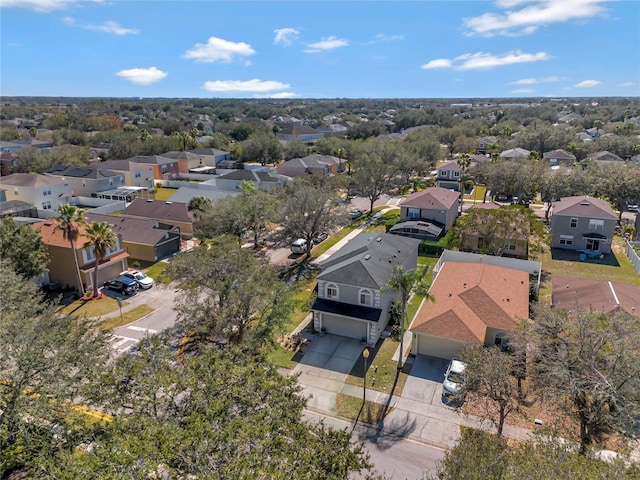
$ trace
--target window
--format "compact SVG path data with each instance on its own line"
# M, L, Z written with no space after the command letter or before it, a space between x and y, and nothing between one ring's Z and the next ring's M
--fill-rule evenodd
M48 196L52 195L52 193L50 189L46 190L43 191L43 196Z
M139 178L141 177L141 173L140 171L136 171L134 175L136 177L134 178Z
M373 297L372 292L369 290L361 290L359 294L359 302L362 306L363 305L371 306Z
M338 290L336 285L334 284L328 284L326 287L326 298L334 299L338 297Z
M509 349L509 338L505 332L500 332L496 334L494 341L494 345L500 347L502 351L508 351Z
M16 188L14 188L14 195L19 196L19 190Z
M571 235L560 235L559 244L562 245L572 245L573 243L573 236Z
M512 251L516 249L516 246L513 244L507 244L504 246L504 250L512 250Z
M594 219L590 219L589 222L589 230L602 231L604 226L604 220Z
M44 210L48 210L52 209L51 203L50 201L46 201L42 203L42 207Z
M164 163L161 167L162 173L166 173L168 169L167 165L165 164Z
M454 171L453 174L454 179L456 177L460 177L460 172L458 171Z
M570 227L572 228L576 228L578 223L578 219L576 218L571 218L570 221Z
M419 219L420 217L420 209L418 208L408 208L408 217L412 219Z

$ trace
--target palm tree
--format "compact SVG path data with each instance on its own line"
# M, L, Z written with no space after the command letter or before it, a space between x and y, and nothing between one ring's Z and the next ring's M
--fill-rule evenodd
M397 369L401 370L404 351L404 333L406 318L406 312L409 300L413 293L424 296L426 300L432 301L434 300L423 281L423 278L426 273L426 268L422 273L415 270L406 270L403 266L397 265L393 268L392 275L382 290L396 292L400 295L401 306L400 327L401 325L400 344L400 356L399 354Z
M60 215L54 220L58 223L54 230L61 230L63 234L63 238L69 241L74 262L77 278L76 290L80 293L83 293L83 285L76 253L75 242L79 235L79 226L85 224L85 219L81 210L75 206L66 204L58 206L57 212Z
M111 229L110 225L106 222L92 222L86 229L85 234L89 240L84 244L84 248L94 248L95 259L93 277L93 296L95 299L98 295L98 270L100 262L106 257L108 250L115 248L117 236Z
M459 156L457 162L458 166L462 169L461 174L459 179L460 189L460 214L462 214L463 208L463 201L465 188L464 184L466 171L471 164L470 156L468 153L464 153Z

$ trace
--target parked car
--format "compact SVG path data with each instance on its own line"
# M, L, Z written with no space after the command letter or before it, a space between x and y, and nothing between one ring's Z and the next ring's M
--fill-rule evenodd
M104 288L118 292L124 295L131 295L137 292L139 287L137 282L129 278L125 277L119 277L119 278L108 280L103 284L103 288Z
M314 244L318 244L322 242L328 238L328 233L326 232L322 232L316 236L314 240Z
M291 248L292 253L297 254L301 254L306 253L307 249L307 242L306 240L302 238L298 238L292 243L290 248Z
M143 289L147 289L151 288L154 284L154 280L152 278L141 272L136 270L129 270L127 271L121 272L120 276L128 278L135 281L139 286L139 287Z
M444 377L443 386L444 395L447 396L455 394L459 392L461 387L464 382L464 374L466 367L465 363L456 359L452 359L448 366Z
M362 216L363 215L363 211L359 209L351 209L349 213L351 219L354 220Z
M640 209L638 205L636 204L631 204L627 206L628 211L632 212L636 212L636 213L640 212Z

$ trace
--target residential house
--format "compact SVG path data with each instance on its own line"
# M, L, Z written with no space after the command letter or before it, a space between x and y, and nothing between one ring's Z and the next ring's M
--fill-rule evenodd
M190 186L182 186L178 188L174 194L170 196L168 200L175 203L180 202L188 205L191 200L196 197L203 197L214 202L218 200L232 196L236 196L240 195L240 191L222 190L218 189L215 184L215 179L212 184L208 181L190 184Z
M462 173L462 169L456 161L450 161L436 168L437 173L436 176L436 186L438 187L460 191L460 182Z
M46 211L55 211L60 204L68 204L72 191L69 182L64 179L45 175L26 173L15 173L2 177L2 187L6 190L6 200L17 200L25 202L34 206L39 210Z
M585 133L586 133L593 139L597 139L601 137L602 133L602 131L598 128L600 127L594 127L586 130Z
M138 156L132 157L126 160L133 162L150 165L153 170L153 178L156 180L172 180L178 178L179 170L179 165L177 160L176 160L159 155L152 155L148 156Z
M543 153L543 159L548 162L550 166L564 165L565 166L572 167L576 159L575 155L563 149L558 149L551 151Z
M19 155L16 153L6 153L2 152L0 155L0 176L5 176L10 174L13 167L15 167L19 162Z
M393 233L423 239L437 239L454 225L458 214L459 194L451 190L438 187L431 187L422 191L416 192L400 203L400 223L393 226L389 233ZM408 227L409 231L405 231Z
M125 186L124 175L115 171L103 168L98 164L92 164L84 167L60 165L51 168L44 173L47 175L63 179L69 185L74 196L94 197L99 193L120 188Z
M604 200L588 196L573 196L563 198L559 201L552 204L551 217L552 247L573 250L590 250L611 253L611 245L618 217L610 205Z
M146 219L141 219L99 214L88 212L86 216L87 220L94 222L106 222L110 224L113 232L121 236L123 249L129 254L131 260L139 260L149 262L154 262L174 254L180 251L181 236L179 227L156 220Z
M154 175L153 168L151 165L129 161L130 160L110 160L99 163L101 167L121 174L124 176L124 182L126 186L143 187L150 190L154 188Z
M137 198L124 209L121 215L124 217L142 219L149 219L172 225L179 228L182 236L188 238L192 236L193 232L193 224L194 218L188 210L188 204L177 202L142 199Z
M30 137L28 138L24 138L13 140L11 142L18 145L22 148L35 148L43 152L51 149L53 145L52 142L41 140L34 138Z
M443 262L430 289L434 302L424 302L418 311L409 328L413 335L412 353L447 359L454 358L466 342L477 342L488 346L495 345L506 345L509 333L514 329L517 322L529 318L529 274L525 271L485 263Z
M20 145L12 141L13 142L4 141L0 141L0 153L17 153L21 151L23 147Z
M316 154L312 154L302 158L295 158L284 162L277 165L276 170L279 174L291 177L299 177L311 175L327 176L334 175L344 172L347 161L334 156Z
M231 160L231 156L230 152L220 150L213 148L206 148L197 148L189 151L192 153L209 157L212 157L214 166L218 164L219 162L223 161L227 161Z
M516 161L520 161L528 159L531 152L525 149L517 147L518 148L509 149L501 152L500 157L509 160Z
M314 143L318 140L324 137L324 132L318 131L310 126L302 125L283 125L277 133L277 138L287 141L297 140L303 143Z
M336 123L324 126L320 126L315 129L319 132L323 133L324 137L345 137L348 133L348 129L346 126Z
M477 140L477 153L482 154L486 154L490 146L498 144L498 138L494 136L483 136Z
M63 288L69 287L83 291L88 289L95 290L93 282L93 275L95 264L95 255L93 247L83 247L90 240L86 235L86 226L78 225L79 235L74 244L76 250L72 250L69 240L64 237L55 219L51 219L30 225L35 229L39 231L46 247L49 259L49 267L48 274L50 282L54 282ZM105 258L98 266L98 288L102 285L105 281L118 276L120 272L128 269L127 259L130 255L123 250L121 236L116 233L115 245L113 249L109 249ZM80 276L83 285L78 286L78 282L73 259L75 255L80 269Z
M172 159L178 162L178 169L179 173L188 173L194 169L198 169L204 167L210 167L215 170L215 162L213 157L195 153L188 151L172 151L161 154L164 157Z
M287 178L281 175L274 175L266 171L252 170L237 170L219 176L215 180L215 185L218 190L231 191L235 191L239 190L243 182L250 182L254 184L256 188L271 191L279 187L283 187Z
M593 142L593 138L588 134L584 132L581 132L576 134L576 138L584 143L586 143Z
M552 276L552 305L556 308L560 308L570 311L580 308L587 310L595 310L608 313L623 311L631 315L640 316L640 287L607 280L595 280L580 278L560 277Z
M322 272L317 276L317 297L312 307L314 328L318 331L326 330L328 333L365 340L369 345L375 345L390 321L392 303L397 297L397 293L386 291L385 287L390 279L394 266L400 266L413 271L417 266L418 240L382 233L363 232L357 236L319 265Z
M623 159L617 155L608 151L601 151L597 152L591 153L587 156L587 160L594 160L600 166L606 166L613 162L623 162Z

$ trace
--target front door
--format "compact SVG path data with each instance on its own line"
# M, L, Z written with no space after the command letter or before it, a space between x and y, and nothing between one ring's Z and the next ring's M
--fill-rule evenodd
M599 248L600 240L594 239L587 239L586 244L586 249L589 250L599 250Z

